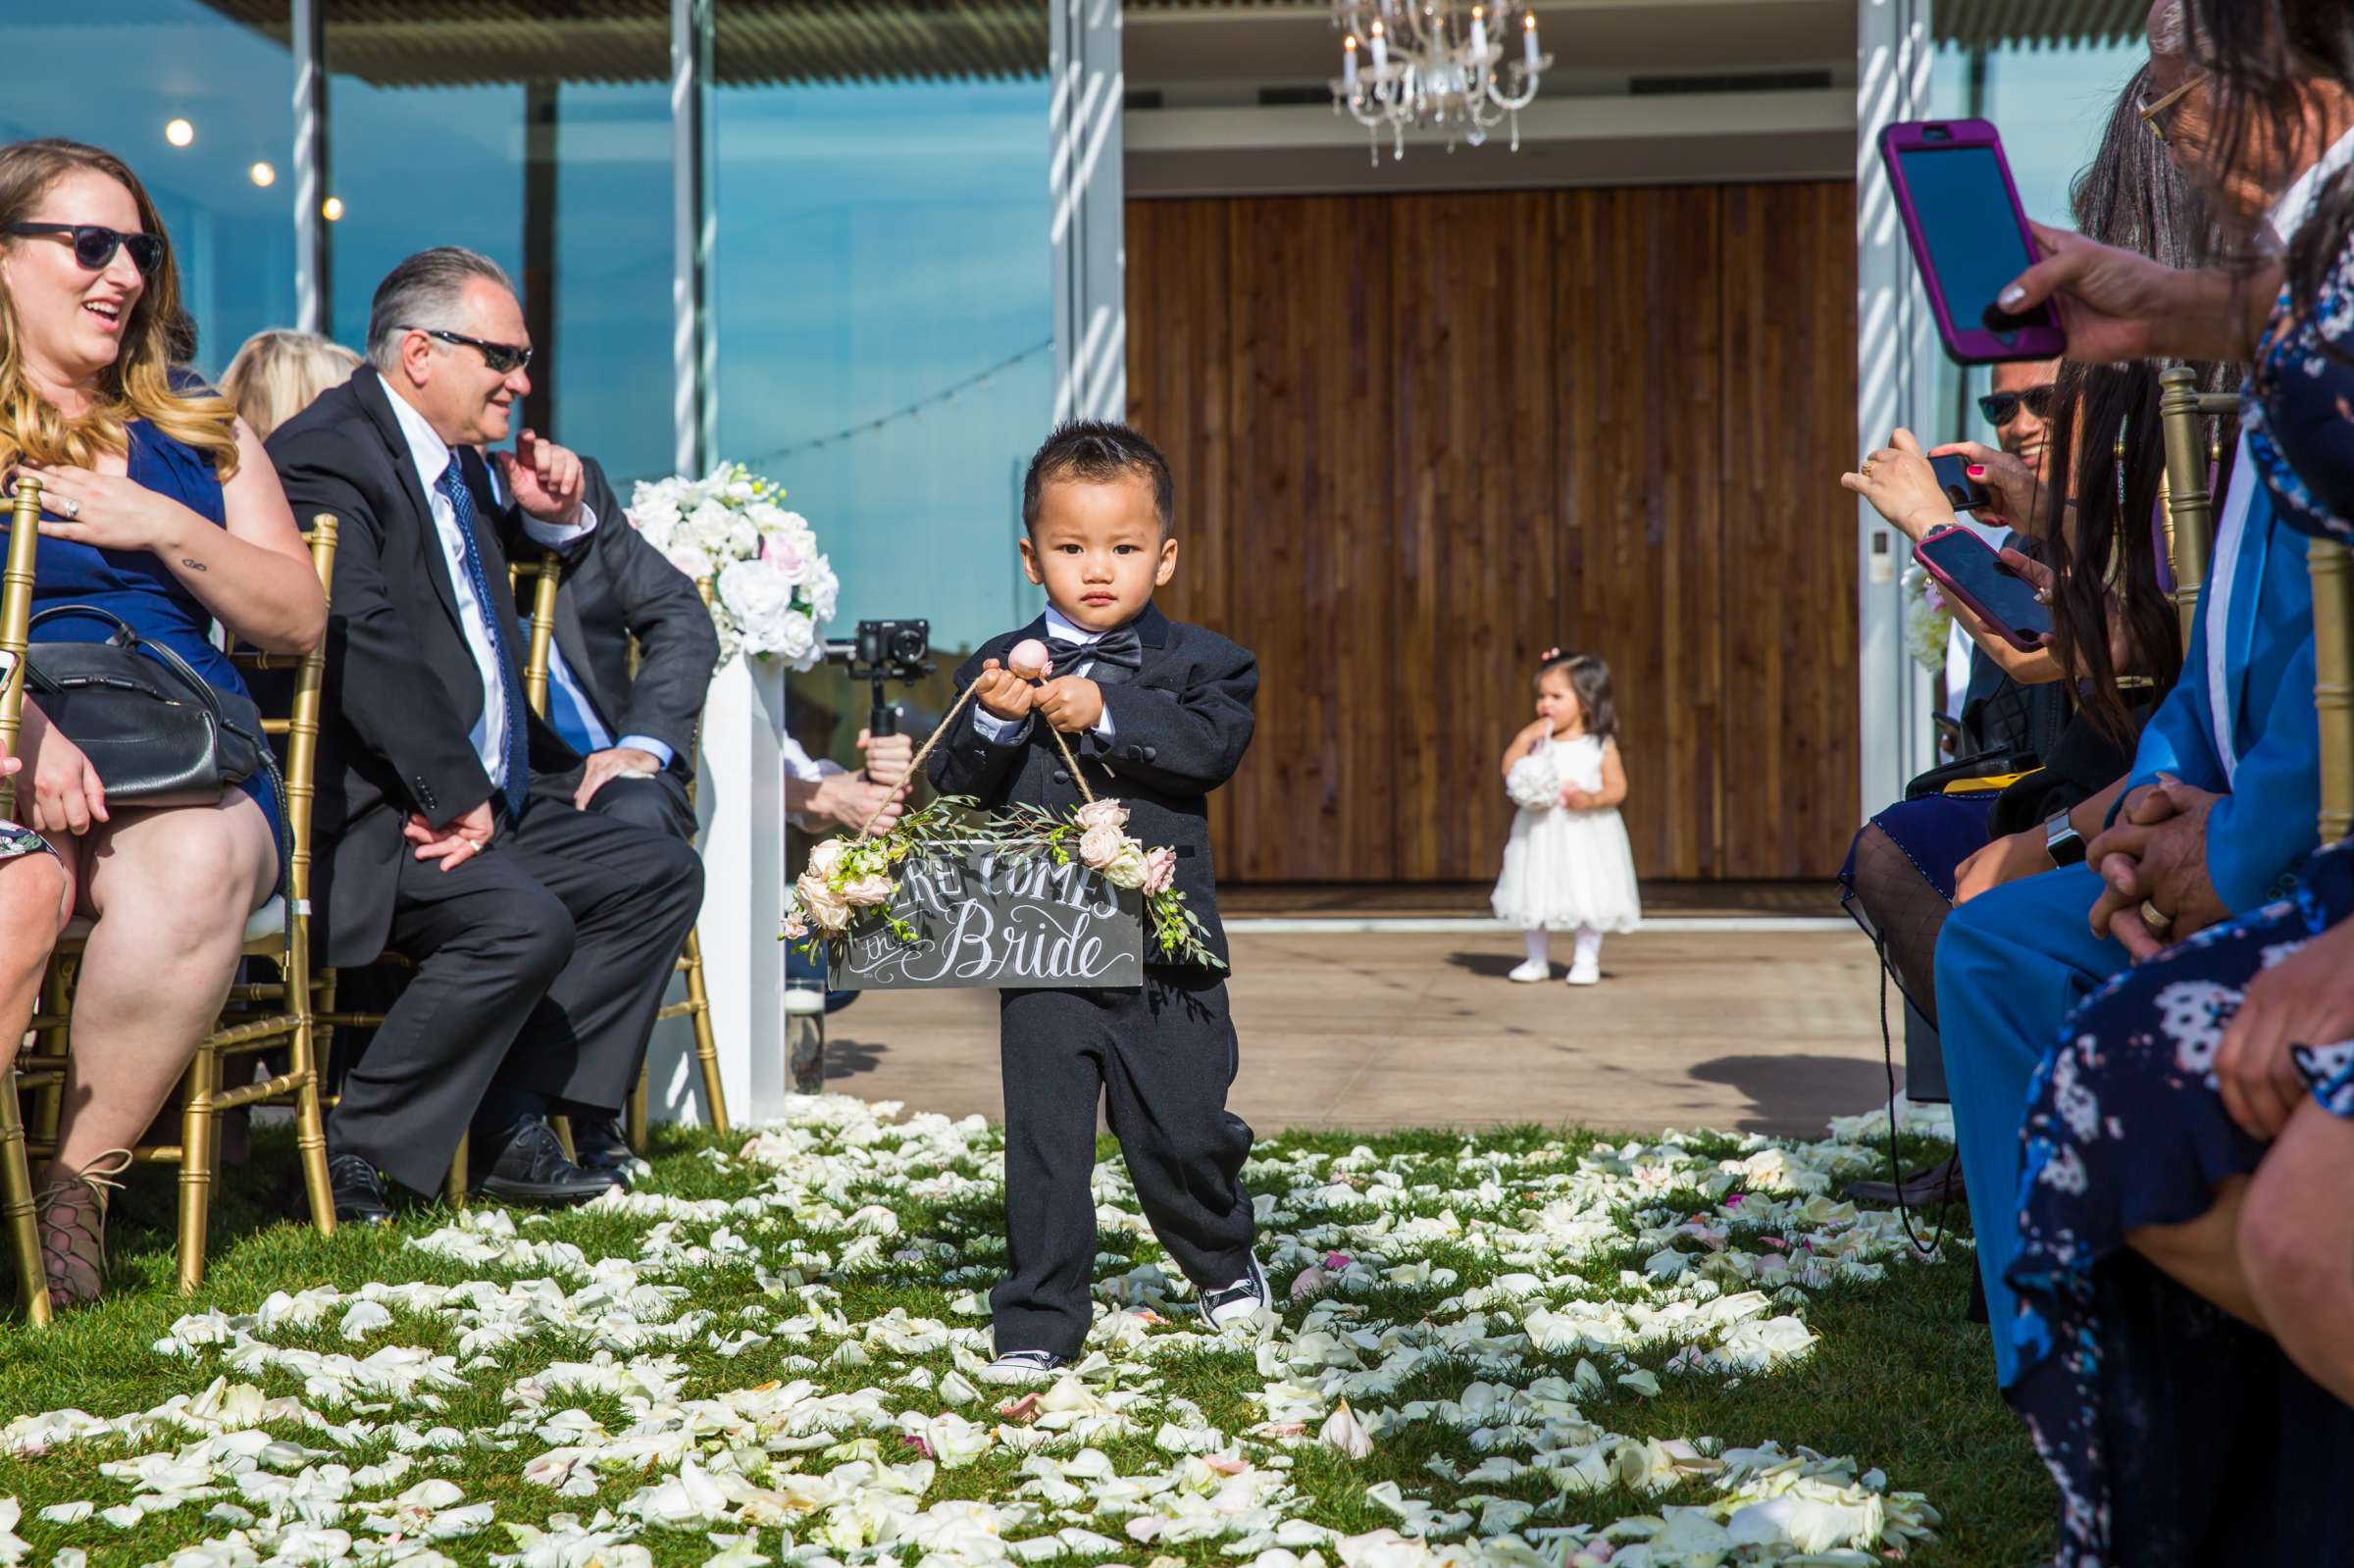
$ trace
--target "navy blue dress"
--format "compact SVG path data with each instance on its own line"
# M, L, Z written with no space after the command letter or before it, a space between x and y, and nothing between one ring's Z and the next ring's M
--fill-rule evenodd
M245 694L247 688L236 667L209 640L210 613L151 550L118 551L42 535L37 544L33 614L63 605L88 604L111 612L143 638L174 650L215 687ZM226 527L223 485L208 456L136 421L128 427L128 475L136 483L179 502L216 527ZM114 631L111 625L93 616L60 616L36 628L33 641L102 641ZM250 777L241 786L266 815L276 844L284 845L284 816L267 771ZM62 516L45 510L44 515L62 523Z
M2219 1181L2255 1172L2268 1146L2246 1136L2226 1112L2213 1064L2226 1029L2257 974L2354 913L2354 839L2325 847L2303 867L2290 897L2193 936L2110 982L2072 1016L2032 1079L2022 1136L2019 1253L2007 1276L2021 1302L2015 1330L2021 1371L2006 1395L2023 1418L2062 1493L2060 1561L2072 1568L2269 1562L2354 1563L2354 1516L2342 1504L2344 1478L2354 1474L2354 1412L2299 1371L2271 1339L2176 1285L2125 1246L2125 1234L2143 1226L2184 1224L2209 1210ZM2354 247L2350 247L2310 314L2297 316L2284 293L2261 347L2242 427L2280 520L2304 533L2347 539L2354 517ZM2354 1041L2316 1041L2292 1048L2292 1060L2316 1100L2333 1115L2354 1118Z

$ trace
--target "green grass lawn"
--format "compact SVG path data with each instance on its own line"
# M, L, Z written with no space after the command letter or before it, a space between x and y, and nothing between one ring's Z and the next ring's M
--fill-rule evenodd
M1161 1307L1170 1327L1136 1321L1072 1390L1099 1413L1045 1436L994 1407L1023 1391L969 1387L987 1322L969 1309L1002 1258L994 1140L940 1122L880 1129L834 1100L826 1117L754 1159L715 1159L707 1137L664 1132L640 1193L678 1198L667 1214L580 1212L518 1221L514 1239L471 1233L493 1255L464 1260L414 1246L455 1216L422 1205L394 1226L321 1237L279 1219L290 1148L272 1136L225 1185L205 1289L175 1292L169 1172L142 1172L118 1202L114 1292L43 1333L0 1322L0 1498L16 1498L25 1562L149 1563L212 1541L181 1566L281 1561L512 1563L537 1568L799 1560L1010 1563L1002 1540L1087 1531L1059 1561L1176 1565L1309 1560L1361 1568L1516 1561L1465 1552L1512 1522L1546 1561L1575 1561L1584 1541L1544 1532L1709 1505L1722 1494L1707 1473L1648 1495L1620 1483L1566 1494L1555 1472L1565 1442L1593 1435L1813 1448L1924 1497L1942 1518L1909 1562L2023 1565L2048 1548L2052 1492L2021 1429L1993 1392L1985 1331L1966 1324L1968 1247L1925 1265L1880 1249L1884 1278L1750 1286L1733 1272L1812 1228L1770 1177L1709 1180L1714 1164L1758 1152L1727 1138L1580 1175L1592 1135L1531 1129L1497 1134L1297 1135L1263 1140L1245 1179L1274 1213L1262 1247L1280 1293L1306 1262L1337 1250L1357 1266L1257 1337L1218 1341L1191 1334L1180 1289L1161 1301L1157 1244L1122 1225L1100 1235L1099 1294ZM1670 1369L1680 1343L1567 1344L1557 1325L1578 1300L1643 1309L1756 1288L1818 1337L1803 1356L1742 1375ZM1577 1426L1519 1415L1453 1425L1471 1391L1578 1376ZM1136 1504L1017 1493L1085 1445L1140 1484ZM389 1316L268 1301L324 1287L355 1295L370 1282L485 1286L454 1299L385 1298ZM1289 1519L1351 1537L1405 1526L1396 1499L1421 1499L1433 1553L1389 1555L1267 1528ZM441 1389L352 1386L340 1374L391 1346L444 1358ZM72 1408L105 1420L155 1410L178 1396L183 1410L97 1436L41 1440L25 1418ZM1343 1389L1376 1436L1362 1460L1313 1441ZM1258 1436L1271 1390L1308 1386L1307 1440ZM1720 1291L1645 1274L1670 1248L1722 1275ZM156 1349L184 1314L212 1314L213 1339L176 1356ZM102 1513L179 1486L200 1492L119 1526ZM1862 1176L1870 1149L1805 1154L1799 1164ZM1710 1215L1725 1245L1662 1234L1694 1215ZM953 1528L960 1498L998 1506L985 1528ZM1099 1182L1098 1204L1134 1213L1125 1182ZM1501 1454L1518 1474L1453 1480ZM41 1508L87 1501L90 1517L42 1520ZM1249 1493L1259 1500L1218 1525L1200 1520ZM1658 1375L1656 1396L1617 1381L1638 1369ZM733 1494L688 1496L703 1475ZM219 1379L230 1395L184 1409ZM1547 1204L1561 1224L1534 1244Z

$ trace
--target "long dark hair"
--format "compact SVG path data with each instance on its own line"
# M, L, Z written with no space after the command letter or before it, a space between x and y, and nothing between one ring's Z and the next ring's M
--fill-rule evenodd
M2052 493L2074 500L2073 525L2048 531L2043 558L2055 569L2054 652L2063 672L2101 730L2122 746L2133 738L2133 716L2119 681L2126 673L2150 678L2160 697L2175 682L2183 655L2178 617L2160 581L2155 519L2165 459L2157 368L2148 363L2088 365L2066 362L2057 380L2049 475ZM2146 66L2126 83L2107 121L2098 152L2072 186L2072 212L2079 230L2101 242L2140 252L2175 268L2197 268L2216 252L2219 240L2212 210L2142 124L2138 108L2148 89ZM2111 619L2121 618L2133 671L2119 671L2111 655ZM2203 367L2202 384L2222 385L2230 378L2225 367Z
M1586 733L1602 740L1616 740L1619 730L1609 664L1598 655L1580 652L1564 653L1557 648L1546 653L1531 682L1539 684L1547 675L1558 670L1565 673L1579 705Z

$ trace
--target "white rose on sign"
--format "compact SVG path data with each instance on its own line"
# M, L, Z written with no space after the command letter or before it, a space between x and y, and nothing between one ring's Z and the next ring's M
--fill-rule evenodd
M784 488L737 464L722 464L700 481L682 477L636 484L627 514L631 526L685 575L712 585L711 614L721 641L723 662L739 652L785 661L794 673L806 671L822 659L824 631L838 609L840 584L806 517L783 507Z

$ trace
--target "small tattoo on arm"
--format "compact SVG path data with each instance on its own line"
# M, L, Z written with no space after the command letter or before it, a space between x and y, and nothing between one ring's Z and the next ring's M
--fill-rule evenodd
M193 571L202 573L209 570L205 564L195 559L183 557L180 562L182 566Z

